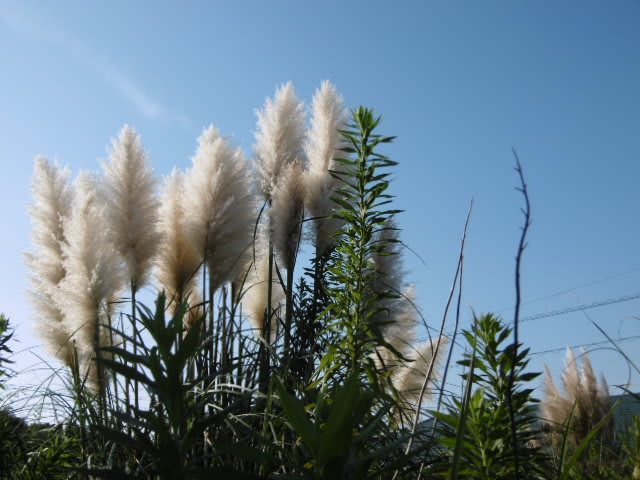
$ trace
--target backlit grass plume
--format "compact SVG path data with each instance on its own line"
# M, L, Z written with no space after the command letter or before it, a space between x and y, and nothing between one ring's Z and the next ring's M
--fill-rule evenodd
M426 393L423 397L423 401L428 400L432 393L439 388L438 380L442 363L446 356L447 346L450 340L445 335L438 338L433 338L428 341L413 348L407 354L408 363L404 366L397 369L392 376L393 383L404 400L410 404L416 405L419 400L420 394L422 388L426 377L429 375Z
M276 90L275 99L267 98L264 109L257 111L258 120L257 125L256 142L254 146L256 167L259 180L259 187L266 200L270 202L272 194L281 180L286 167L294 161L303 159L303 148L305 113L303 103L297 99L293 85L290 81Z
M304 212L304 199L305 195L304 174L300 162L294 161L285 168L280 182L273 193L273 199L269 214L271 225L274 249L286 269L291 271L294 267L298 249L301 240Z
M184 185L188 235L201 260L205 261L209 268L211 287L213 292L224 283L233 280L242 263L242 255L250 246L256 215L254 198L251 191L250 172L243 152L238 148L231 148L227 139L221 136L217 128L213 125L206 129L199 139L199 146L195 155L192 159L193 165L189 171Z
M167 292L167 298L175 305L180 303L182 298L192 290L194 286L197 272L200 264L201 252L196 251L187 234L186 227L186 221L187 211L185 205L185 175L175 168L170 176L166 177L159 212L159 225L161 238L157 261L156 277L162 286Z
M131 283L132 295L145 284L148 278L159 240L157 225L158 220L156 190L157 182L147 160L147 154L143 149L140 137L131 126L125 125L120 132L118 140L113 139L109 154L109 162L102 163L105 174L104 186L107 202L107 211L111 241L123 259L126 270L126 277Z
M333 159L347 155L340 150L346 146L344 139L338 129L344 129L348 119L348 114L341 97L334 86L327 79L316 92L312 102L311 128L307 132L304 148L308 161L308 172L306 176L307 192L307 207L314 220L313 225L315 236L316 255L321 256L332 241L332 236L339 228L341 224L340 220L335 218L329 218L335 205L331 198L337 195L337 190L340 185L340 181L330 174L329 170L336 170L340 165Z
M269 278L269 266L268 241L262 225L258 231L257 237L255 241L255 259L250 266L244 285L244 291L242 297L243 310L249 317L255 329L256 334L264 338L263 334L266 327L265 322L265 317L268 311L272 314L269 335L266 336L270 341L274 339L277 331L277 320L276 316L279 305L285 297L285 293L281 283L276 276ZM271 281L271 302L269 306L269 285Z
M389 314L389 319L390 323L385 327L383 337L385 342L389 344L390 348L383 346L376 348L374 360L379 368L392 373L402 366L406 365L406 360L412 357L414 350L418 312L413 303L415 296L415 287L411 286L404 292L403 297L396 302L393 309Z
M295 264L302 236L304 213L305 187L304 176L300 162L296 160L285 168L281 181L273 192L272 204L269 210L270 224L273 241L274 250L279 257L287 272L286 282L285 337L284 342L285 352L289 348L293 317L293 289Z
M399 231L393 218L391 216L375 235L375 242L376 247L371 258L375 273L371 278L370 290L380 296L380 300L376 305L378 311L373 314L370 321L376 324L386 338L388 329L393 327L396 322L397 318L408 318L407 308L411 308L409 300L402 296L404 279L404 265L400 248Z
M94 356L98 346L105 344L106 337L98 326L108 320L104 317L108 310L106 302L118 297L124 282L119 256L109 241L107 218L105 207L99 200L97 178L83 171L73 183L73 204L69 218L65 223L65 232L66 242L63 249L65 276L61 283L58 299L63 311L67 328L72 332L76 345L84 358L86 367L91 366L87 363Z
M578 367L578 361L572 349L568 347L565 362L565 368L562 375L564 394L560 392L554 381L549 368L545 365L546 376L545 381L545 397L541 404L541 416L550 425L552 432L552 441L555 443L559 442L562 435L562 426L571 418L571 423L569 427L569 437L575 445L583 439L607 413L611 407L611 403L605 378L602 376L599 383L591 365L588 353L583 352L582 357L581 368ZM611 424L601 432L605 437L612 434Z
M72 197L69 182L69 170L61 168L58 162L50 162L46 157L38 156L35 160L34 175L31 186L34 202L28 209L32 222L31 238L34 248L25 254L25 261L30 271L28 278L32 286L28 293L36 314L36 329L50 351L64 362L70 363L69 351L71 331L63 320L63 313L57 301L59 287L66 274L63 253L64 244L66 240L64 225L71 211L71 203Z

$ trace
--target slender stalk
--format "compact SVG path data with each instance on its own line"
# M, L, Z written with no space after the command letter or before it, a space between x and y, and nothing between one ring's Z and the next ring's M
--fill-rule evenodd
M215 322L214 301L214 286L212 281L213 277L212 273L210 270L209 281L209 323L208 332L210 336L210 356L208 368L210 376L215 371L218 362L219 348L219 330L217 322Z
M293 266L287 270L286 287L286 300L285 325L284 348L284 363L287 364L290 357L289 347L290 345L291 327L293 316L293 294L294 272Z
M107 319L109 330L109 346L113 346L114 342L113 341L113 331L111 319L111 315L107 314ZM112 374L114 393L114 395L116 402L119 398L118 391L118 387L117 376L114 371Z
M206 324L207 306L207 274L206 257L208 237L206 235L205 240L202 264L202 291L203 313L206 317L202 323L203 335L205 335L207 330ZM205 375L208 362L207 360L209 356L209 349L207 346L203 351L202 355L200 355L200 361L198 367L199 372L196 373L200 375ZM202 388L205 388L204 384Z
M270 337L271 333L273 309L272 311L273 282L274 268L273 244L271 240L271 236L269 236L269 257L267 301L264 326L263 329L263 342L260 349L261 355L260 378L260 391L266 395L270 379L270 368L269 349L271 341Z
M458 277L462 272L462 268L464 260L464 251L468 227L473 205L472 199L468 212L464 227L459 256L456 272L446 306L444 311L437 342L432 356L432 360L430 364L422 386L416 408L412 425L411 434L404 453L409 456L420 417L420 407L429 381L431 376L440 347L441 341L445 326L448 313L458 281ZM432 431L432 437L435 430L435 425ZM459 322L457 317L456 324Z
M227 292L226 287L222 289L221 296L222 296L221 301L222 308L221 309L222 342L221 351L222 349L221 355L220 362L223 369L225 368L228 362L229 356L228 328L226 311L227 309Z
M274 265L274 256L273 243L270 236L269 243L269 256L268 279L268 287L266 312L266 321L264 325L264 331L263 335L265 343L270 346L270 336L272 327L271 323L273 311L272 310L273 283Z
M513 367L511 370L509 380L509 386L507 398L511 428L515 471L515 477L519 479L520 465L518 451L518 445L516 428L515 423L515 413L513 408L512 393L514 383L518 353L519 335L519 328L521 297L520 272L523 252L526 247L526 236L531 223L530 216L530 202L522 168L517 153L514 148L513 152L516 161L516 165L515 169L519 176L520 186L515 189L522 193L525 201L525 207L522 211L524 218L524 224L521 230L521 234L516 258L515 281L516 299L513 324L514 329Z
M96 366L96 373L98 393L99 410L99 414L102 419L104 419L106 415L106 393L103 366L100 357L100 336L99 313L99 306L96 310L98 317L96 320L96 327L94 337L94 351Z
M135 279L131 278L131 318L133 329L133 354L137 356L137 345L139 332L138 331L136 313L136 286ZM137 379L136 379L133 386L134 392L134 399L135 407L136 411L139 410L139 383ZM137 371L137 364L134 364L134 367Z

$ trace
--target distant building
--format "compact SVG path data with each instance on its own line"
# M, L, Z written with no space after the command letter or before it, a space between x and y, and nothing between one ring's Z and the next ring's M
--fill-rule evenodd
M614 404L619 400L621 401L613 413L614 427L617 435L627 432L629 427L633 422L634 417L640 417L640 393L633 394L613 395L611 397L611 403Z

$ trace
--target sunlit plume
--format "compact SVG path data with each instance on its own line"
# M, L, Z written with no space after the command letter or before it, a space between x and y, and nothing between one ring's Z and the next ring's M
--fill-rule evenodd
M606 380L602 377L599 383L591 365L588 353L583 351L581 355L581 368L579 368L578 361L572 349L568 347L565 359L565 367L561 377L564 393L559 390L554 381L549 368L545 365L546 376L545 381L545 397L541 404L541 416L550 426L552 433L552 442L557 443L562 440L562 427L571 417L571 427L569 438L574 443L581 441L607 413L611 406ZM611 424L602 429L602 435L612 435Z
M383 338L391 347L381 346L377 348L374 357L377 367L387 371L393 372L398 368L403 366L407 363L405 359L411 357L415 343L417 320L419 314L414 303L415 299L415 287L411 286L404 292L403 297L393 304L393 309L389 314L389 319L390 323L385 327Z
M104 345L109 334L98 326L109 321L105 314L110 310L105 303L110 299L117 298L125 281L121 268L120 257L109 242L107 218L104 206L98 200L98 178L82 171L73 184L73 204L70 215L65 223L64 266L67 274L62 281L57 299L62 308L66 325L71 332L81 355L88 361L94 355L98 345Z
M221 136L217 128L211 125L199 139L199 146L195 155L192 159L193 165L184 181L185 207L187 226L187 234L194 248L209 267L211 287L214 291L224 283L233 279L242 263L242 256L250 247L256 216L255 200L251 189L250 170L241 149L231 147L228 140Z
M165 179L159 212L159 226L161 238L160 245L156 261L156 277L167 293L167 297L172 305L179 303L181 299L193 291L197 273L200 263L201 253L197 251L188 237L186 227L186 220L187 212L185 204L185 174L174 168L171 174Z
M258 120L257 124L256 141L254 147L256 168L258 176L259 187L266 201L270 201L273 193L281 179L285 169L291 162L303 160L303 148L305 115L303 103L296 96L293 85L290 81L276 90L275 99L267 98L264 109L257 111Z
M34 175L31 186L33 202L28 208L32 223L31 239L34 249L25 253L25 263L30 271L27 277L31 285L28 292L31 303L35 311L35 325L38 333L51 353L64 362L70 362L71 332L63 320L63 313L57 300L60 283L66 276L63 253L65 238L64 225L71 211L72 196L69 181L70 171L66 168L62 169L58 162L50 162L46 157L38 156L35 160Z
M294 268L302 232L304 212L304 201L305 193L304 176L302 168L298 161L294 161L285 168L280 182L273 193L273 200L269 213L274 249L286 269Z
M262 337L265 327L265 318L268 303L269 279L268 241L266 237L265 228L261 227L255 242L255 260L250 264L242 295L242 302L245 312L251 320L256 334ZM270 324L269 340L273 340L277 330L277 318L278 308L285 297L285 293L281 283L275 274L271 280L272 292L271 297L271 306L272 316Z
M308 161L308 170L305 180L307 191L306 205L311 216L315 218L313 222L317 255L321 255L332 242L332 236L341 227L341 222L337 219L329 218L335 205L331 198L338 195L337 190L341 185L340 181L330 174L330 170L334 171L339 170L341 166L334 158L345 157L346 153L340 150L347 145L338 129L344 129L348 116L343 100L332 83L325 79L315 94L312 103L311 128L307 131L304 148Z
M143 149L140 137L131 126L125 125L120 132L118 139L112 139L112 146L109 150L109 162L102 162L105 175L104 186L106 197L106 214L108 218L111 241L123 260L126 270L126 277L131 283L134 292L144 285L147 281L159 241L158 223L158 201L156 195L157 183L147 159L147 154Z
M409 361L406 366L397 369L392 378L393 383L405 401L415 405L418 402L425 380L428 379L422 400L426 402L439 387L438 383L442 364L446 356L447 346L450 341L448 337L444 336L440 336L417 346L407 357Z

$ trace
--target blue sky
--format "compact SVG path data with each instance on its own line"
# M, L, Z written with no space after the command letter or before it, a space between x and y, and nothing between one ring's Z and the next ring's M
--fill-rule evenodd
M639 157L640 97L640 1L508 2L337 2L255 1L233 2L0 2L0 162L4 183L1 194L3 273L0 277L0 309L12 319L23 348L39 344L31 333L21 252L29 248L29 185L36 153L56 157L73 169L97 169L111 139L126 122L138 129L158 176L189 165L202 127L213 122L250 155L256 119L255 112L282 82L293 81L299 96L308 102L323 78L332 80L352 108L364 103L384 116L381 133L399 136L386 153L400 163L391 188L404 212L400 219L404 240L424 261L406 252L407 280L417 285L418 299L428 323L435 327L440 321L457 260L460 237L470 199L475 201L466 250L462 320L469 321L472 312L494 311L512 319L514 259L522 221L512 147L519 153L530 190L533 222L523 264L523 317L640 293ZM522 323L522 339L534 352L605 340L582 312L576 312ZM640 299L634 299L587 311L613 338L640 335ZM600 348L591 355L595 369L605 373L611 386L628 382L628 367L617 353ZM540 371L544 362L559 371L564 353L560 351L535 356L531 365ZM620 343L638 364L638 340ZM632 376L633 390L640 390L640 375ZM28 365L34 357L21 356L20 365Z

